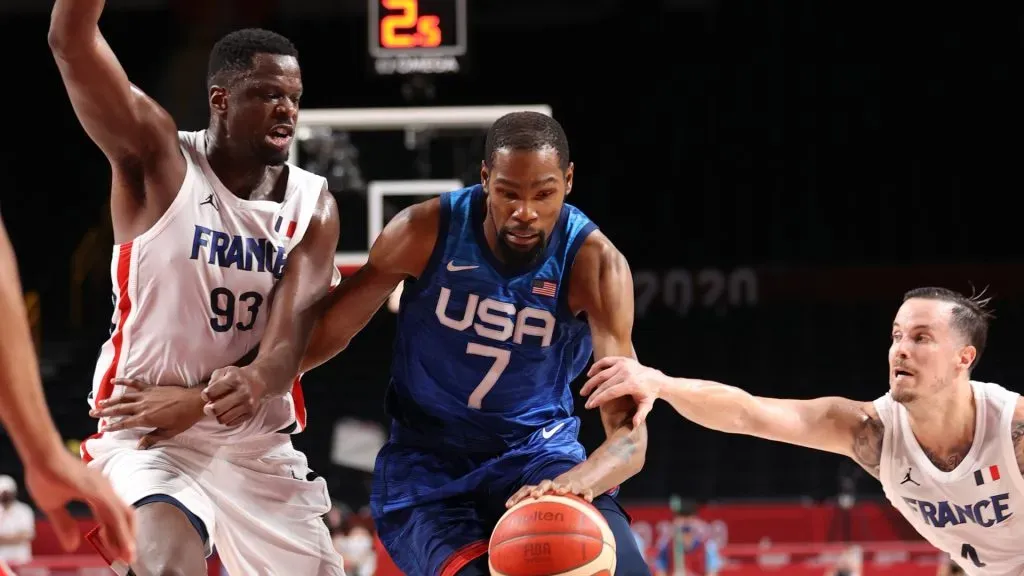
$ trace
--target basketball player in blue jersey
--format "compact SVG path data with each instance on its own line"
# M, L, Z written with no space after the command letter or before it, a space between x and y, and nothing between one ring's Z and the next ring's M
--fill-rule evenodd
M488 131L480 184L410 207L391 220L372 247L367 264L325 299L323 316L312 337L303 366L308 370L343 350L398 284L405 281L386 407L393 420L390 439L378 454L370 506L382 541L398 567L411 576L471 576L488 574L487 543L496 521L514 502L548 492L578 494L593 502L607 520L617 540L617 576L650 574L632 535L627 516L610 493L643 467L647 438L643 412L629 399L602 407L601 415L608 439L588 457L578 439L579 419L573 416L572 380L585 368L591 356L632 355L633 287L627 260L583 213L564 202L574 183L566 135L554 118L524 111L499 118Z

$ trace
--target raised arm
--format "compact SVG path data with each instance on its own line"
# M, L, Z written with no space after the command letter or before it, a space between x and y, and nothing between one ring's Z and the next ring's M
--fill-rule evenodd
M421 275L429 260L437 239L440 214L440 200L434 199L412 206L402 211L389 222L371 248L367 263L354 275L344 281L319 304L321 316L315 329L301 366L301 371L307 371L325 362L346 348L350 341L369 321L397 286L407 278Z
M723 432L749 435L849 456L877 478L882 444L883 426L872 404L838 397L825 397L807 400L781 399L754 396L738 388L712 381L668 377L659 371L643 366L630 357L604 358L592 367L582 393L589 396L586 407L600 406L629 396L641 402L662 398L674 407L681 415L702 426Z
M569 307L576 313L586 312L596 358L624 355L634 356L631 335L634 313L633 287L631 274L626 259L600 231L594 231L584 242L576 256L570 278ZM553 487L564 487L589 499L609 491L639 472L644 464L647 445L647 429L642 419L633 419L639 410L633 398L626 396L608 402L601 406L601 417L607 439L583 462L553 480ZM524 486L506 504L510 507L523 498L542 494L548 486Z
M336 202L325 186L320 195L314 214L304 236L289 254L282 278L272 292L268 322L255 360L246 367L231 366L214 371L202 395L209 403L207 410L212 412L222 424L231 425L249 418L263 399L285 395L290 391L317 317L317 304L328 292L333 274L334 255L340 232L340 223Z
M143 193L141 172L145 173L145 182L150 191L173 197L185 175L185 162L179 150L175 123L164 109L131 83L121 65L99 30L98 23L104 4L104 0L57 0L52 11L48 40L75 112L85 130L115 167L115 201L120 201L118 192L123 186L140 198ZM115 205L115 216L121 206Z

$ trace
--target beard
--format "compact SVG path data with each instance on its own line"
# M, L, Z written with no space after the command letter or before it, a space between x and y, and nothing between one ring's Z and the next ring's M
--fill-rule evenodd
M891 394L893 401L904 405L912 403L920 397L916 391L898 388L891 390Z
M535 264L546 249L548 241L547 235L542 231L540 231L537 241L532 247L526 250L508 243L506 237L506 233L513 229L509 228L504 228L499 231L497 244L500 254L500 258L509 268L520 270L528 268Z

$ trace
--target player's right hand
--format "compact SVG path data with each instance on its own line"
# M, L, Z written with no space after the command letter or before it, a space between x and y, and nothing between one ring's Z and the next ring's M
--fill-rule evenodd
M581 396L589 396L585 406L589 409L600 406L617 398L628 396L632 397L638 406L632 424L637 427L644 422L659 395L661 372L642 365L633 358L621 357L605 357L594 363L588 372L588 380L581 389Z
M149 386L140 381L132 379L113 379L112 384L126 387L125 393L99 402L96 409L90 411L90 416L97 418L120 418L109 423L104 427L104 431L114 431L135 428L153 428L154 430L142 438L137 446L141 449L145 449L162 440L170 438L185 431L204 417L203 407L205 403L201 396L202 389L167 385Z
M78 524L65 508L69 501L83 501L87 503L100 527L100 536L105 544L118 559L130 564L135 559L135 517L133 508L117 496L106 479L96 472L87 468L83 463L64 450L59 450L52 457L41 458L35 463L27 465L25 472L26 484L35 502L48 517L62 547L72 553L80 544L80 532Z

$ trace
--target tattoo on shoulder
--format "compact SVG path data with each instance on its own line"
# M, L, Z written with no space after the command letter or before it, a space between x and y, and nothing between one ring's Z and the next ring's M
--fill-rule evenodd
M1011 423L1011 437L1019 469L1023 475L1024 473L1024 420L1016 420Z
M855 461L876 478L880 476L880 465L884 427L879 418L865 417L861 422L854 437L853 452Z

